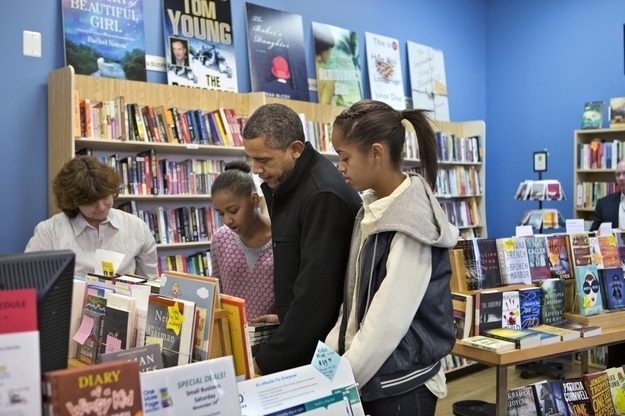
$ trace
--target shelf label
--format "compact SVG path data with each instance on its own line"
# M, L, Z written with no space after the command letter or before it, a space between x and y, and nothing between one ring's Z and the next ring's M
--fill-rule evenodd
M199 145L197 144L187 144L186 148L188 149L192 149L195 150L199 149Z

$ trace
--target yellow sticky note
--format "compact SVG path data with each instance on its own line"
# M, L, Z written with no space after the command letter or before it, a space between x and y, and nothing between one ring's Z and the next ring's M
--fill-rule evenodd
M593 303L590 297L591 296L584 296L583 301L584 308L587 309L591 308L593 305Z
M163 340L162 338L150 336L146 335L145 340L145 345L158 344L162 351L163 344Z
M609 245L615 247L616 247L616 239L614 235L615 234L611 234L607 236L607 240Z
M173 306L168 306L168 321L167 319L166 329L172 329L176 335L180 334L182 324L184 320L184 316L180 311L177 301Z
M505 251L510 252L514 249L514 242L512 239L508 239L503 242L503 246L505 250Z
M113 262L109 261L102 261L102 266L103 274L106 276L114 276L115 274L115 270Z

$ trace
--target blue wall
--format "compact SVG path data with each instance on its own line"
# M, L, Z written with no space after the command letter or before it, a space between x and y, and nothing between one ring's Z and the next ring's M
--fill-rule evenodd
M314 21L336 25L356 31L364 48L364 32L368 31L399 39L402 49L403 69L407 96L409 88L405 43L409 40L438 48L444 51L452 121L484 119L487 126L487 206L489 234L494 237L510 235L524 210L532 207L530 202L513 201L513 194L520 180L534 177L531 167L532 152L546 148L550 151L549 176L562 180L569 199L556 205L568 218L572 213L572 131L579 126L583 102L623 95L623 30L625 3L620 0L552 0L547 2L535 0L512 1L492 0L396 0L389 2L359 0L299 2L275 0L257 0L257 4L299 14L304 18L309 77L315 78L310 23ZM5 41L0 76L0 123L4 128L1 136L0 169L5 197L0 200L0 252L22 252L36 224L47 217L47 73L64 65L61 1L32 0L20 2L4 2L0 22L0 38ZM245 2L232 0L232 8L239 86L241 93L250 90L245 29ZM147 54L163 56L161 1L144 0ZM22 56L22 30L42 32L43 56L39 59ZM165 82L164 73L149 72L150 82ZM365 97L371 96L366 85ZM366 67L362 53L362 68Z

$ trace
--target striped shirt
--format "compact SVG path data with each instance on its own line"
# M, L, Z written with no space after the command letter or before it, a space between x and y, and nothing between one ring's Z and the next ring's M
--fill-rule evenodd
M88 273L95 272L95 254L97 249L114 251L124 255L123 261L116 272L120 274L133 273L150 278L157 278L157 263L156 244L153 236L147 225L139 218L133 215L111 207L106 220L101 223L97 229L89 224L80 212L75 219L71 219L63 213L57 214L37 225L34 233L26 247L25 252L59 250L70 249L76 254L75 267L75 275L83 277Z

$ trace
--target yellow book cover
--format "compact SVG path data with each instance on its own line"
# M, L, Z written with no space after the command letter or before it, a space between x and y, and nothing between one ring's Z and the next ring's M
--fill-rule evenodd
M226 311L229 328L232 351L235 367L235 371L238 381L252 378L254 375L253 358L252 360L251 349L248 345L247 334L247 326L248 326L244 299L224 294L221 294L221 302L222 308Z

